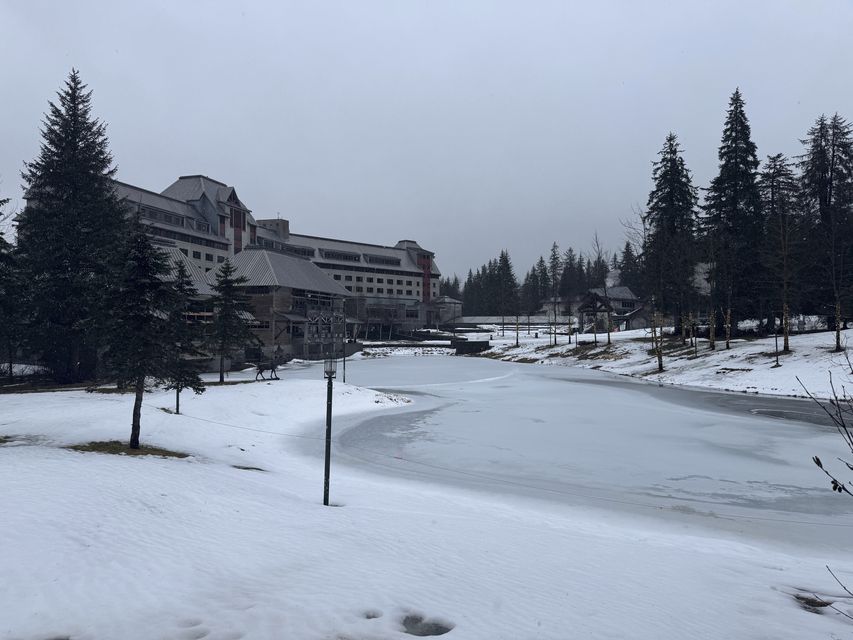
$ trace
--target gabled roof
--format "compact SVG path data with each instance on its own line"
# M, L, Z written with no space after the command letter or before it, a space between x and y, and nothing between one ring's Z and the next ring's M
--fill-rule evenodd
M214 294L206 275L200 268L192 262L176 247L160 247L160 249L166 256L174 278L178 263L183 263L196 289L199 296L210 296Z
M614 299L623 300L630 300L635 301L640 299L627 287L625 286L616 286L612 287L608 287L605 294L604 288L593 288L588 291L602 297L606 297L612 300Z
M223 183L202 175L193 175L189 176L182 176L163 191L162 195L182 201L189 202L200 200L205 195L214 206L221 202L227 202L229 197L233 194L238 205L242 208L248 209L237 197L233 187L229 187Z
M196 218L196 212L188 205L185 202L125 183L113 180L113 185L115 193L118 198L129 202L138 203L192 218Z
M261 286L286 287L344 297L352 296L352 294L339 285L314 264L308 260L285 254L257 249L245 249L230 260L236 269L236 275L248 278L247 286ZM215 270L208 272L211 283L215 277Z

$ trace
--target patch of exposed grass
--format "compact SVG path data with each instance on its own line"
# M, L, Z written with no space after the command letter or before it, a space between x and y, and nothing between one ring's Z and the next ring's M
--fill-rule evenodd
M0 446L7 444L14 441L14 436L6 436L0 435Z
M85 390L90 393L107 394L130 394L135 392L133 388L127 387L100 386L98 387L90 387Z
M92 452L119 455L171 457L178 458L187 458L189 454L151 446L142 446L138 449L131 449L126 442L118 441L97 441L76 445L72 445L66 448L81 452Z
M214 386L227 386L243 384L252 384L256 382L255 380L227 380L223 382L215 381L211 381L205 382L205 386L209 387Z
M252 471L266 472L266 470L261 468L252 466L236 465L231 465L233 468L241 470Z
M792 595L799 605L805 610L810 612L819 614L823 613L823 609L832 605L834 601L825 600L817 596L800 593Z

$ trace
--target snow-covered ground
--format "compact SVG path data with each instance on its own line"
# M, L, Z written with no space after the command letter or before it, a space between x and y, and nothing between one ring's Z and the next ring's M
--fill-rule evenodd
M558 335L558 346L550 346L547 334L541 331L537 338L533 329L529 335L523 326L519 338L520 346L515 348L515 331L508 324L502 337L499 327L492 327L482 337L492 336L493 348L488 355L508 360L556 365L563 364L586 367L636 377L659 383L694 386L703 388L780 395L804 396L805 392L797 378L817 397L831 398L830 372L839 392L844 384L853 392L851 369L843 353L833 353L834 333L826 332L791 335L791 352L779 356L780 367L776 367L776 345L774 337L746 340L733 340L727 351L723 341L718 341L716 351L707 350L707 340L700 340L695 355L693 347L665 344L664 373L658 373L656 357L651 353L650 331L644 330L611 333L612 345L606 346L606 334L598 334L598 346L593 345L593 336L587 333L580 336L580 351L574 341L569 345L567 334ZM853 345L853 330L842 331L842 343Z
M717 394L688 393L622 380L597 372L436 355L431 357L358 358L348 363L348 382L335 384L335 435L331 508L321 506L325 389L321 366L295 363L281 369L279 382L212 387L203 395L182 397L183 416L168 414L173 394L158 392L145 397L143 442L193 454L185 459L137 458L70 451L62 445L128 437L131 397L73 392L0 396L0 435L11 440L0 447L0 638L20 640L134 638L235 638L405 639L403 620L411 614L452 628L446 638L791 638L843 636L851 631L840 615L807 613L790 596L799 591L836 594L839 590L823 567L829 562L845 580L853 578L853 554L847 549L853 507L831 492L808 458L815 453L830 458L841 442L824 426L765 417L721 404Z

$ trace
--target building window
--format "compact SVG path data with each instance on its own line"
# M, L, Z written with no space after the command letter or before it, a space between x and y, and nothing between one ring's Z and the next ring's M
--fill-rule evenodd
M185 248L180 248L180 251L186 256L188 256L188 250Z
M403 293L403 291L399 289L397 291L397 295L402 295Z
M397 280L396 283L397 285L402 286L403 282L402 280Z
M352 290L352 286L346 286L345 289L351 292Z
M333 279L339 281L341 280L341 275L339 274L334 274Z
M412 291L410 290L406 290L406 294L407 296L411 296L412 295Z
M383 278L377 278L376 282L380 284L384 283L384 282Z
M382 294L384 294L384 288L377 288L377 293Z
M346 275L344 279L346 280L344 281L352 281L352 276L350 275Z
M348 252L324 249L320 249L322 256L326 259L343 261L356 262L360 262L361 258L360 254Z
M373 277L367 277L366 280L366 282L371 283L375 282L374 281Z
M361 293L359 292L363 292L363 287L361 286L356 286L355 291Z
M209 262L213 262L214 258L212 254L206 253L205 256L205 260Z
M361 276L356 276L356 282L361 282L363 281L363 277Z
M201 259L201 252L199 251L193 251L192 256L195 259Z
M374 288L372 287L367 287L366 291L368 292L366 293L372 293L374 292Z
M225 257L220 255L221 256L217 256L217 262L220 263L224 263L225 259Z
M407 286L412 286L412 282L411 280L407 280L406 283Z

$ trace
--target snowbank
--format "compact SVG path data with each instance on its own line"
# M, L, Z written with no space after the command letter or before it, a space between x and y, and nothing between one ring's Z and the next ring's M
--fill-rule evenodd
M839 391L845 384L853 393L853 375L844 353L833 353L834 333L828 332L792 335L790 341L791 353L779 355L780 366L776 368L775 343L774 337L751 340L733 340L730 349L726 351L724 341L718 341L716 351L707 350L707 340L700 340L696 352L692 346L665 342L664 373L658 373L649 332L644 330L611 333L612 345L606 345L606 334L598 334L598 346L593 344L593 335L587 334L580 335L580 344L569 344L567 335L558 336L558 346L549 346L549 337L541 332L538 339L524 331L519 335L520 346L515 348L515 333L507 330L502 338L498 329L492 333L494 348L486 356L512 361L554 365L573 365L641 378L656 383L692 386L710 389L801 397L806 395L799 379L811 393L821 398L831 398L830 373ZM842 343L853 338L853 330L842 331Z

